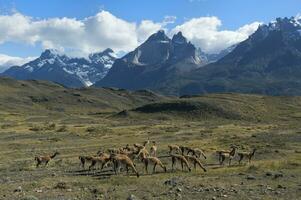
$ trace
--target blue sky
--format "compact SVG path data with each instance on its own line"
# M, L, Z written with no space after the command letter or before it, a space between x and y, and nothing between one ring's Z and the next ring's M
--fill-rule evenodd
M44 48L58 48L78 55L104 49L110 47L117 51L129 51L139 44L156 29L165 29L170 35L179 30L197 45L209 52L219 51L237 41L242 40L254 31L260 22L266 23L278 17L291 17L301 13L301 0L84 0L0 0L0 16L5 16L0 24L0 54L19 57L38 56ZM107 26L109 31L120 32L116 37L116 41L110 37L110 33L106 32ZM124 28L109 27L115 23L114 19L123 21L116 21L117 25ZM168 16L173 16L169 23L163 22ZM18 33L13 33L16 26L21 27ZM82 30L81 25L85 30L81 35L75 36ZM196 28L192 26L207 26L210 28ZM73 46L72 42L76 43L82 39L82 43ZM128 40L129 45L124 44L121 40ZM99 24L102 19L106 24ZM201 39L197 34L204 34ZM130 36L136 34L135 39ZM241 30L245 25L250 25ZM194 18L199 20L190 21ZM66 18L68 22L61 19ZM92 35L93 40L88 37ZM212 41L206 43L207 39ZM215 39L210 36L215 35ZM216 40L221 37L221 41ZM214 45L209 47L209 43ZM22 27L25 23L29 24ZM195 28L190 31L191 27ZM57 21L50 19L58 19Z

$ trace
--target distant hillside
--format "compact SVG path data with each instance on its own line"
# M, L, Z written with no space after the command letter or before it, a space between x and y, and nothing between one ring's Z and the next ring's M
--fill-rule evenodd
M197 96L188 96L177 99L164 100L160 102L157 102L141 106L126 112L129 116L133 115L134 117L145 116L149 118L163 115L171 118L178 117L186 119L200 119L215 118L237 120L249 120L257 122L274 120L276 119L285 122L289 120L301 120L301 97L278 97L255 95L227 93L223 94L213 94Z
M60 85L45 81L18 81L8 78L0 78L0 112L15 113L31 113L31 112L44 114L47 112L53 112L62 114L83 113L93 113L114 112L139 106L156 101L167 99L167 98L145 90L132 92L110 88L96 88L74 89L68 89Z

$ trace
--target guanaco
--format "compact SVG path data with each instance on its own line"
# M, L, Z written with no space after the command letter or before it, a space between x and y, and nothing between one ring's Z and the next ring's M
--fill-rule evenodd
M138 160L139 159L139 157L142 162L144 157L148 157L150 155L146 148L141 149L138 153L137 156Z
M123 148L111 148L107 149L107 152L110 154L121 154L119 153L123 152Z
M247 158L249 163L251 163L251 159L253 158L255 154L256 148L254 148L253 151L249 152L239 152L237 153L239 157L239 161L238 161L240 165L241 163L241 161L245 158Z
M151 157L153 156L147 157L143 155L142 158L143 163L144 161L145 169L146 173L148 173L148 166L151 162L153 165L153 173L157 172L156 171L156 166L159 165L166 173L167 169L166 166L156 157Z
M93 169L91 168L93 167L97 164L95 163L100 163L101 165L101 171L104 167L105 166L106 166L110 160L110 155L105 153L104 153L100 154L100 155L96 157L92 157L91 161L91 165L89 166L89 170Z
M190 152L191 153L193 153L191 154L199 158L202 156L206 159L207 159L206 155L205 154L201 149L197 148L193 149L189 149L187 153L188 156Z
M229 166L231 165L231 161L234 157L236 152L236 147L232 147L232 149L229 153L227 152L222 152L219 154L220 160L220 165L222 165L225 159L228 158L229 158Z
M127 167L126 168L128 174L128 167L132 168L132 169L136 174L138 178L139 176L139 174L133 162L127 155L121 154L111 154L109 159L113 161L115 174L117 174L117 168L118 164L123 164Z
M233 146L232 145L230 150L217 150L216 153L218 156L219 162L221 162L221 154L226 153L228 154L229 153L233 150Z
M81 165L82 168L85 168L85 163L89 161L89 162L92 161L93 157L94 156L79 156L79 158Z
M56 152L52 155L41 156L37 156L36 155L35 160L37 163L36 162L36 167L39 167L40 164L45 163L45 166L47 166L47 164L48 164L50 160L54 159L54 158L61 153L58 152Z
M191 162L192 164L193 162L194 168L196 171L196 167L198 164L200 168L203 169L204 172L208 171L205 169L207 168L205 168L197 157L188 155L185 155L186 160Z
M153 141L153 144L150 149L150 154L155 157L157 156L157 146L155 141Z
M177 145L168 145L169 150L169 154L170 154L174 151L176 153L180 153L181 151L179 146Z
M182 172L184 169L184 163L185 165L188 169L190 172L191 170L191 169L187 160L183 155L174 154L170 154L170 155L172 159L172 170L174 170L174 166L176 163L176 161L179 161L181 164Z
M133 146L130 146L128 143L125 148L122 149L133 152L137 151L137 148Z
M149 140L145 141L144 141L143 145L136 143L135 142L134 147L138 148L139 150L145 148L148 143L149 145Z
M192 151L192 148L185 146L180 145L179 147L181 151L181 154L184 155L186 150L188 153L191 149Z

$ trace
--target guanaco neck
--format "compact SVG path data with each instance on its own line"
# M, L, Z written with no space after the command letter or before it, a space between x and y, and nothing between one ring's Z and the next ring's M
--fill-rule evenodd
M230 153L229 154L229 155L234 156L235 154L236 148L233 147Z
M252 153L249 155L254 156L256 149L253 149Z
M55 157L57 156L55 155L59 154L57 152L55 153L51 156L49 157L52 159Z

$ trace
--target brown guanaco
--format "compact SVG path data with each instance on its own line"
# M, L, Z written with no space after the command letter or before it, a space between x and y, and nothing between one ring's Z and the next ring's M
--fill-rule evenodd
M169 154L170 154L174 151L176 153L180 153L181 151L179 146L178 145L174 145L170 144L172 145L168 145L169 150Z
M144 148L140 150L137 155L137 158L141 160L142 162L144 157L148 157L150 155L146 148Z
M150 149L150 154L155 157L157 156L157 145L155 141L152 142L153 144Z
M185 146L180 145L179 147L181 151L181 154L184 155L186 150L188 153L191 149L192 151L192 148Z
M113 162L114 166L114 170L116 175L117 173L117 168L119 164L122 164L126 166L127 174L128 172L128 167L132 168L132 169L136 174L138 178L139 176L139 174L133 162L127 155L121 154L112 154L110 156L110 160Z
M56 152L52 155L40 156L36 156L35 159L36 163L36 167L38 167L40 164L45 163L45 165L46 167L50 160L51 160L56 157L56 156L60 154L59 152Z
M200 168L203 169L204 172L208 171L205 169L207 168L205 168L197 157L188 155L184 155L187 161L191 161L189 162L193 163L195 171L196 169L196 165L199 165Z
M139 150L145 148L148 143L149 145L149 140L145 141L144 142L142 145L137 143L134 144L134 147L138 148Z
M204 152L202 152L204 151L198 148L193 148L195 149L190 148L187 153L188 156L190 152L191 153L193 153L191 154L199 158L202 156L206 159L207 159L207 158Z
M85 163L89 161L92 161L93 157L94 156L79 156L79 158L81 165L82 168L85 168Z
M221 152L219 153L219 157L220 165L222 165L226 158L229 158L229 165L231 165L231 161L234 157L236 152L236 147L232 147L232 149L229 153L227 152Z
M182 172L184 169L184 163L185 165L188 169L190 172L191 170L191 169L187 160L183 155L174 154L170 154L170 155L172 159L172 170L174 170L174 166L176 163L176 161L179 161L181 164Z
M237 153L239 157L239 162L238 160L239 164L240 164L243 159L246 158L247 158L249 163L251 163L251 159L253 158L255 154L256 148L254 148L253 151L249 152L239 152Z
M159 165L165 172L167 171L166 167L161 161L161 160L156 157L148 156L150 157L148 157L143 154L142 155L142 161L144 162L145 168L146 173L148 173L148 166L151 162L153 165L153 172L154 174L156 170L156 166Z
M98 163L102 164L101 165L101 171L104 167L105 166L106 166L110 160L110 155L105 153L100 153L102 154L98 154L100 155L96 157L92 157L91 160L91 165L89 166L89 170L93 169L91 168L93 167Z

